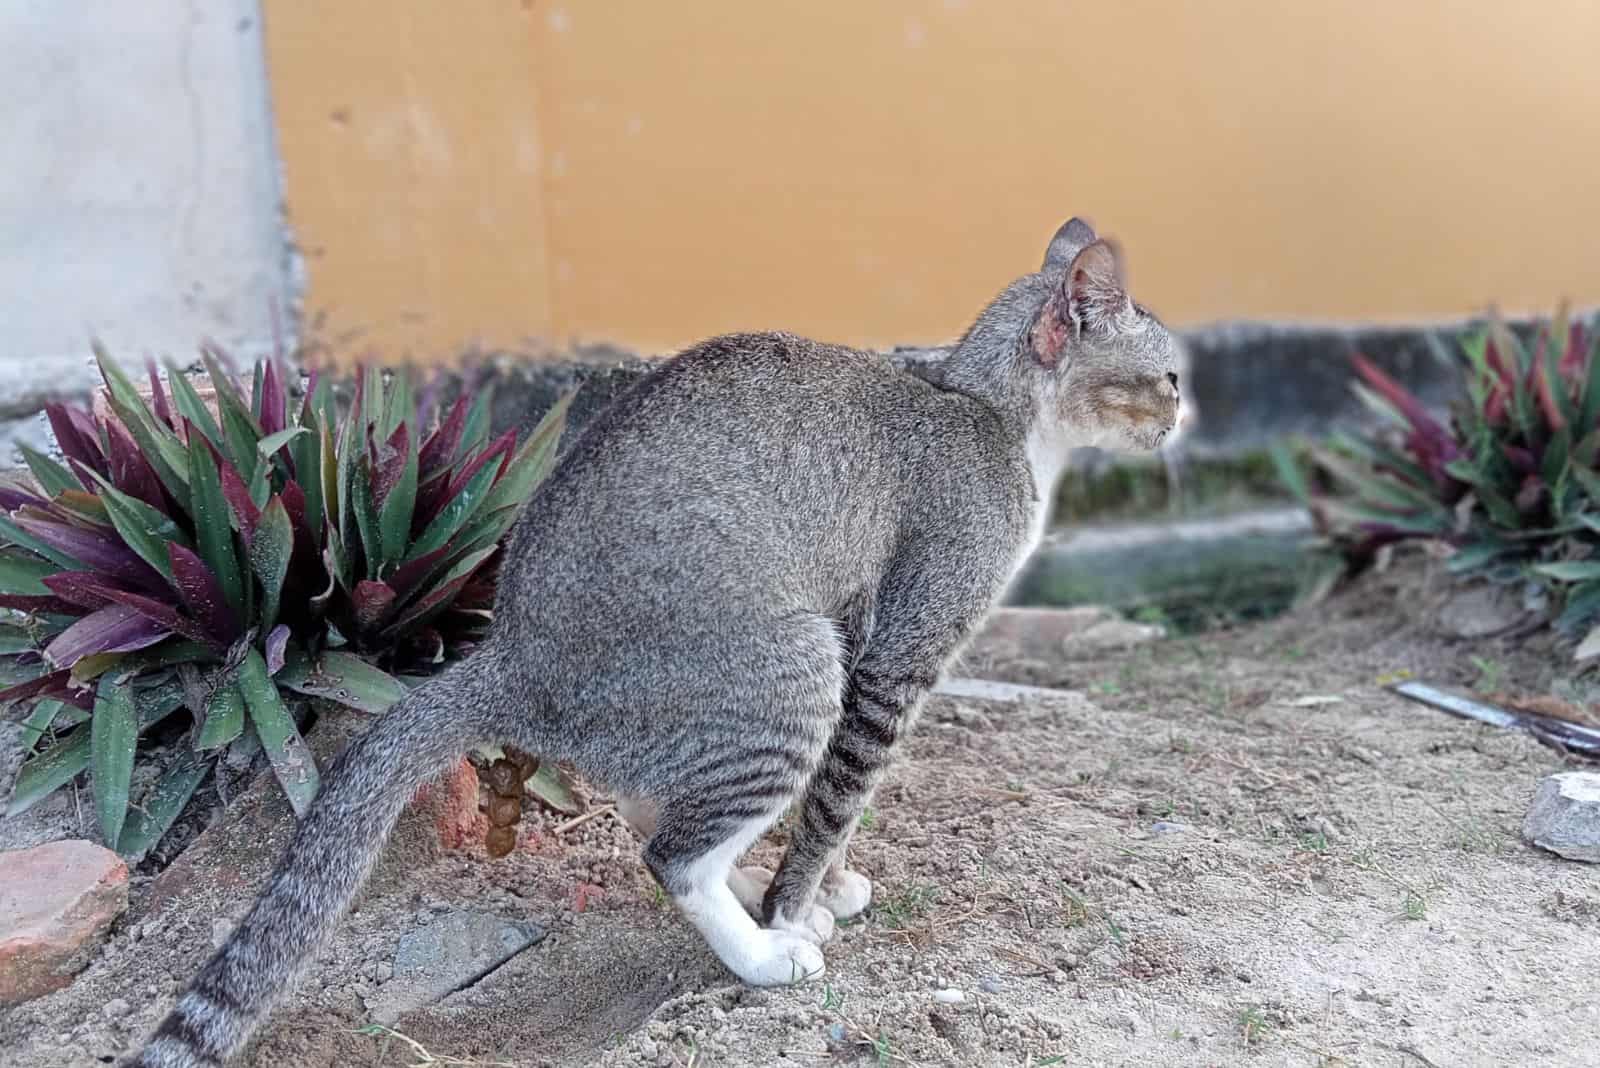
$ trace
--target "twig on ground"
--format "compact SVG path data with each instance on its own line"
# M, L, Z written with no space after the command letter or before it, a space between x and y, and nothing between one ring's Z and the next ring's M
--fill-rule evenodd
M605 815L614 814L616 810L614 805L606 805L570 819L555 827L551 833L559 837L594 819Z

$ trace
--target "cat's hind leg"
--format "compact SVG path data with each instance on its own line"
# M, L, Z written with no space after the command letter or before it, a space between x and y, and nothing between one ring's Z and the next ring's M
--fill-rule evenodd
M825 967L818 940L802 932L760 928L729 885L734 863L782 812L782 805L755 812L708 819L692 809L664 806L655 832L643 851L647 865L687 918L695 925L719 959L744 982L757 986L792 985L821 975Z

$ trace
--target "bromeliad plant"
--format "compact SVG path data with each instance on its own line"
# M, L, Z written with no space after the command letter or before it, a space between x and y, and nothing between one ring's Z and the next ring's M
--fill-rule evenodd
M11 610L0 637L0 705L22 704L25 756L7 813L18 814L87 769L104 838L126 855L142 855L167 831L224 746L246 757L263 748L294 809L302 813L318 788L317 770L284 695L307 695L378 713L405 692L404 676L425 673L478 642L490 620L500 540L554 460L569 397L556 404L518 450L513 431L489 441L489 392L466 390L439 419L431 386L415 397L408 375L365 368L355 379L353 401L341 406L328 379L313 373L297 392L278 359L259 362L247 387L215 349L202 354L214 397L209 405L189 377L170 367L164 384L152 363L147 394L98 348L106 412L52 404L46 412L65 463L24 448L33 484L0 489L0 607ZM142 732L181 709L189 713L188 745L137 805L129 806L132 771Z
M1313 466L1338 493L1319 495L1284 452L1277 456L1285 480L1310 508L1322 531L1357 565L1386 543L1412 538L1435 539L1454 547L1447 566L1457 573L1480 573L1501 581L1533 580L1546 588L1563 608L1556 625L1571 636L1587 633L1579 656L1600 655L1600 487L1600 335L1563 314L1540 326L1529 346L1496 317L1486 330L1463 340L1467 393L1448 426L1433 417L1415 396L1366 359L1355 357L1356 392L1387 429L1368 435L1334 434L1325 448L1311 450Z

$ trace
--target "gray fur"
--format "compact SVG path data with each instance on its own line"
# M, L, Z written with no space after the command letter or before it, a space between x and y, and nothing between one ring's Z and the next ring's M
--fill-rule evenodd
M591 422L538 492L507 544L492 635L475 655L406 697L340 759L256 906L176 1005L136 1063L152 1068L220 1064L242 1046L272 1004L331 934L411 793L475 742L511 743L549 759L567 759L627 800L629 819L647 835L643 861L731 968L750 982L790 982L818 972L833 919L864 908L871 886L843 866L850 832L924 698L1040 536L1054 479L1074 445L1151 448L1177 423L1176 345L1161 324L1121 293L1074 304L1072 272L1102 264L1105 247L1076 219L1057 232L1043 271L1016 280L980 315L934 382L897 370L882 357L776 333L717 337L666 362ZM798 800L792 843L776 874L731 870L738 854Z

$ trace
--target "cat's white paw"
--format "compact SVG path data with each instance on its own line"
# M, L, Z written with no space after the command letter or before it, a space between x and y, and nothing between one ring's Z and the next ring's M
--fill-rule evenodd
M808 939L819 945L826 944L832 937L835 931L835 919L832 913L824 907L819 905L811 907L803 917L790 918L780 912L773 917L772 929L792 932Z
M734 894L747 913L759 920L762 914L765 895L774 877L773 871L760 867L750 866L735 869L729 873L728 883Z
M759 931L759 942L751 947L750 955L736 967L729 965L743 981L754 986L780 986L795 985L821 976L825 969L823 955L818 944L801 934L786 930L763 929Z
M856 872L840 869L830 873L824 880L818 896L818 904L829 912L835 919L844 920L855 917L867 908L871 900L872 888L870 880Z

